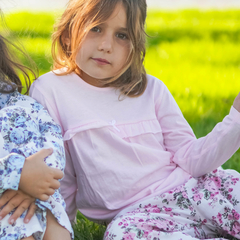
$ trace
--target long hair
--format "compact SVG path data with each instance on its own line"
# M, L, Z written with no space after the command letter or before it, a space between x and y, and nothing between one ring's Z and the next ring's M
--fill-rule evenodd
M146 0L70 0L66 9L58 22L55 26L55 30L52 36L52 54L54 62L53 71L64 67L66 71L61 71L60 75L65 75L74 72L78 73L82 69L79 69L75 62L76 56L85 37L92 28L106 21L110 17L116 6L119 2L122 3L126 10L128 35L132 46L130 54L125 64L118 75L108 80L101 80L103 86L113 87L120 90L121 95L126 95L130 97L136 97L140 95L145 91L147 83L146 71L143 65L146 50L145 45L146 38L145 27L146 14L147 10ZM70 46L65 45L63 39L67 36L70 40Z
M21 93L23 86L23 85L20 79L20 75L22 75L26 86L26 90L25 94L27 94L29 91L30 86L31 82L31 74L34 79L38 78L37 77L37 74L31 69L28 67L21 64L19 60L15 57L17 52L22 54L28 61L31 65L33 68L37 69L35 64L25 52L19 47L15 44L11 43L8 39L4 37L0 34L0 84L1 82L0 88L0 92L3 93L9 93L14 92L17 86L19 92ZM0 9L0 13L2 22L4 22L3 16L1 11Z

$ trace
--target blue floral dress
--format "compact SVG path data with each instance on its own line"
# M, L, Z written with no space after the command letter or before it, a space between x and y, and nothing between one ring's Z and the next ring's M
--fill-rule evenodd
M45 159L46 165L59 169L63 171L65 166L65 158L62 137L60 128L52 119L41 105L31 98L16 92L9 94L0 94L0 197L5 190L10 189L17 190L19 184L21 173L25 158L35 153L44 148L53 148L53 154ZM68 230L73 238L72 228L65 210L65 202L57 189L54 194L46 201L35 200L38 208L33 217L27 225L23 222L26 212L12 225L7 222L13 212L0 221L0 240L16 240L25 238L33 235L35 239L39 240L43 238L44 233L46 229L46 213L48 208L58 221L58 223Z

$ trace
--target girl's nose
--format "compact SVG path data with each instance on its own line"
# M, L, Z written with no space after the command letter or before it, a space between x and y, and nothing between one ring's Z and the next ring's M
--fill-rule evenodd
M104 37L100 40L100 42L98 48L99 51L103 51L109 53L111 53L113 49L113 40L110 36L106 37L108 36Z

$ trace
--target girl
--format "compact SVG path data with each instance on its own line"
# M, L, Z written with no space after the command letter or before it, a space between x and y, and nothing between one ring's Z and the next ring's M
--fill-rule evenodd
M63 171L65 163L65 158L60 128L52 119L39 103L27 96L21 95L22 84L17 73L22 73L24 77L28 91L29 87L30 78L28 74L29 71L34 74L31 70L15 61L12 54L8 49L10 43L4 37L0 35L0 158L0 196L2 195L0 202L0 240L39 239L61 239L65 240L70 239L70 232L72 235L72 229L65 210L65 204L60 194L58 189L60 185L57 180L63 177ZM28 215L26 209L30 204ZM54 150L49 149L41 150L43 148L51 148ZM31 220L28 224L28 220L33 215ZM14 208L19 205L15 211ZM5 203L5 207L1 208Z
M62 128L67 158L67 163L64 180L61 184L62 193L67 203L67 210L70 220L74 220L77 208L91 220L109 223L104 239L108 240L147 239L224 239L231 235L240 239L240 189L239 173L232 170L222 170L219 166L228 160L240 145L240 94L236 99L228 115L205 137L197 139L165 85L154 77L146 74L143 64L145 53L145 36L144 27L146 15L146 0L71 0L68 5L59 22L53 35L53 47L54 71L41 76L31 87L30 95L45 106L54 120L60 124Z

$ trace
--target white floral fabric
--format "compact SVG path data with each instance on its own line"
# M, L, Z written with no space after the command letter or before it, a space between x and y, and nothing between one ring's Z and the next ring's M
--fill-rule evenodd
M10 189L17 190L19 184L21 173L25 158L35 153L44 148L53 148L53 154L45 159L46 164L51 167L57 168L63 171L65 166L65 157L61 131L60 127L55 123L42 106L30 97L22 95L16 91L10 94L0 94L0 196L5 190ZM34 216L28 224L23 223L26 212L11 226L7 221L14 211L0 221L0 240L16 240L25 238L33 235L36 240L42 240L46 227L46 212L48 208L58 221L58 223L68 230L73 238L72 228L65 210L65 203L58 189L47 201L35 200L38 208Z
M133 205L127 208L118 214L109 225L105 233L104 240L133 240L137 239L146 240L189 240L206 239L211 240L240 239L240 174L233 170L225 170L219 168L198 178L191 177L186 183L169 191Z

